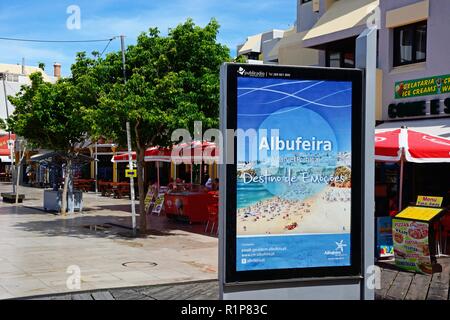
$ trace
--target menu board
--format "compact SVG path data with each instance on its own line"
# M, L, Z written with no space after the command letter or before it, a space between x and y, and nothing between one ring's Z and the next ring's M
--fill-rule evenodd
M153 189L150 187L149 186L148 191L144 200L144 204L145 212L149 212L148 211L153 203L155 202L153 200L154 196Z
M236 222L236 271L241 272L265 270L307 269L351 266L352 248L351 235L353 231L352 218L352 186L353 176L352 147L353 83L349 80L296 78L292 80L291 73L271 71L252 73L242 67L237 78L237 107Z
M152 213L157 213L158 215L161 211L164 203L164 199L165 193L159 193L155 201L154 207L152 211Z
M393 234L395 261L396 265L406 270L416 272L427 274L432 274L432 264L429 246L429 224L424 222L397 219L393 219Z
M416 205L419 206L431 207L435 207L438 208L442 206L443 198L444 197L425 196L421 196L419 195L417 199Z

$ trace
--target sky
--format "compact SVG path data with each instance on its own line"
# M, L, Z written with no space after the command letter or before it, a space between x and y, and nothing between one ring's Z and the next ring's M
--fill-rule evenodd
M126 35L126 44L133 44L139 34L151 27L158 27L164 35L169 28L173 27L191 17L197 25L203 26L209 22L212 17L216 18L221 26L218 41L228 46L233 57L236 53L236 45L245 41L247 36L274 29L286 29L292 26L296 18L296 0L247 0L243 1L233 0L224 1L216 0L127 0L56 0L20 0L12 1L0 0L0 37L57 40L77 40L108 39L121 34ZM52 74L54 61L62 64L62 73L66 76L70 74L70 66L74 61L75 54L80 51L91 52L95 50L101 52L105 49L107 42L85 43L50 43L16 42L0 40L0 63L20 63L24 57L26 65L36 65L40 62L44 62L48 73ZM66 12L71 5L78 6L80 14L80 28L67 28L67 20L72 21L73 11ZM113 40L105 52L120 50L120 40Z

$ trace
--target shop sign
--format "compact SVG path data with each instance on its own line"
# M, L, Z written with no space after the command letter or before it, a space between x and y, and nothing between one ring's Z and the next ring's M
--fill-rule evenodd
M436 207L438 208L442 206L443 198L444 197L438 197L422 196L418 196L417 203L415 204L419 206L430 207Z
M433 95L437 95L441 94L450 93L450 75L441 75L443 76L438 76L419 79L397 82L395 84L395 99L411 98L416 97Z
M414 117L423 117L429 115L433 116L446 115L450 115L450 98L446 98L441 105L441 99L435 99L430 101L430 107L429 114L427 114L427 101L423 100L419 101L406 102L398 103L393 103L388 106L388 114L389 118L393 119L397 118Z
M432 274L432 266L429 245L429 223L407 220L397 219L393 219L393 228L394 252L396 265L405 270L426 274Z

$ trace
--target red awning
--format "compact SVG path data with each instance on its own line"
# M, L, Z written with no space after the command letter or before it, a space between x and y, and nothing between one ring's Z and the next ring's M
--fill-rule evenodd
M0 137L0 156L10 156L11 152L9 148L8 147L8 140L15 140L16 138L15 134L10 134L12 135L6 134Z
M218 151L215 144L210 142L193 141L190 145L185 143L176 145L171 148L153 147L146 150L144 161L149 162L167 162L182 163L180 162L189 163L199 163L203 160L205 162L210 162L217 161L217 157ZM111 160L113 162L128 162L128 153L123 153L114 156ZM132 160L136 162L136 153L132 152Z
M171 150L167 148L155 147L151 147L153 148L148 148L145 152L145 154L144 161L149 162L170 162L171 156ZM128 162L129 160L128 153L122 153L114 156L111 160L113 162ZM132 161L136 161L136 152L132 151Z

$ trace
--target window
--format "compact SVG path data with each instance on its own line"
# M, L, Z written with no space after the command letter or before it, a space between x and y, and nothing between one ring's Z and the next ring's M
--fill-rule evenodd
M341 68L354 68L355 66L354 52L343 52L331 51L327 51L326 58L326 66L328 67Z
M17 82L19 81L19 77L18 74L7 74L6 80L9 82Z
M304 4L312 1L313 0L300 0L301 4Z
M398 66L412 64L426 61L427 28L427 21L422 21L422 22L400 27L394 29L394 66Z

